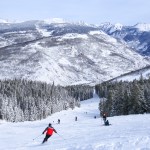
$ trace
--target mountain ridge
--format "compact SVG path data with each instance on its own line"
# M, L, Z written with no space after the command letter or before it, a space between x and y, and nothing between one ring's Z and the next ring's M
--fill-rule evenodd
M146 23L138 23L132 26L122 26L120 29L114 27L116 26L110 23L104 23L106 24L102 24L99 26L101 30L108 34L108 35L112 36L117 39L128 44L129 46L139 53L144 56L150 56L150 24Z
M5 26L2 24L0 24L0 59L1 63L0 72L0 79L11 78L23 78L31 80L36 80L51 83L55 82L55 84L67 85L79 83L86 83L93 84L108 80L121 74L126 73L130 71L138 69L150 64L146 57L141 56L132 49L125 43L123 43L116 39L108 35L95 26L90 26L82 24L68 23L52 23L48 24L42 21L28 21L28 22L16 24L16 23L9 26Z

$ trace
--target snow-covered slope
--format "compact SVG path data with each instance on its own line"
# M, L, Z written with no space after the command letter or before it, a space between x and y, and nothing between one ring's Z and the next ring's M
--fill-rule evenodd
M143 79L149 79L150 77L150 66L146 66L148 67L145 67L141 69L127 73L117 77L110 80L108 81L132 81L136 79L136 80L140 80L142 76Z
M127 42L127 43L130 47L134 49L138 52L143 55L145 55L149 56L150 54L150 24L143 23L139 23L133 26L125 26L116 24L114 25L110 23L104 23L100 25L100 29L107 33L108 34L122 41L123 42Z
M8 23L8 21L1 19L0 18L0 23Z
M108 117L109 122L113 125L109 126L103 126L103 120L99 116L99 112L98 108L99 98L95 95L94 99L90 99L81 103L81 107L73 110L64 111L54 114L46 119L44 120L31 122L13 123L0 122L0 149L3 150L128 150L150 150L150 128L149 124L150 120L150 114L136 115L122 116L112 117ZM58 134L54 134L48 141L48 142L42 145L41 142L43 141L44 135L40 135L50 122L52 123L53 127L57 130ZM58 119L60 119L60 124L56 124ZM77 115L78 121L74 120ZM95 116L98 118L94 119L94 117Z
M150 24L143 23L139 23L134 26L134 27L138 29L140 31L150 31Z
M150 64L150 62L142 56L135 52L125 44L122 43L99 30L99 28L85 24L79 24L64 22L60 20L55 20L55 22L35 21L30 21L19 23L4 24L0 24L0 64L1 62L0 71L0 79L11 78L27 78L25 79L44 81L50 83L55 82L55 84L67 85L79 83L98 83L112 78L127 72L138 69Z

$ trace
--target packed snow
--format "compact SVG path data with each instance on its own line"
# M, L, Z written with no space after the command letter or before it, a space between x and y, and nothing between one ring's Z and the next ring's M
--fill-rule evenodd
M71 109L64 111L59 112L54 114L46 119L39 121L27 122L15 123L11 123L0 121L0 150L128 150L150 150L150 128L149 124L150 120L150 114L132 115L126 116L108 117L109 122L113 125L107 126L103 126L103 120L99 116L98 104L99 102L99 97L95 94L94 98L81 102L81 107L73 110ZM57 130L58 134L53 134L46 143L42 144L43 138L46 137L42 133L49 123L52 123L53 127ZM58 119L60 119L60 124L56 124ZM74 120L77 115L78 120L76 121ZM96 116L96 119L93 117Z

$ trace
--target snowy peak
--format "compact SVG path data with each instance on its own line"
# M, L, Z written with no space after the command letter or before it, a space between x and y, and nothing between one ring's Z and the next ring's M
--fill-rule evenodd
M67 21L66 21L62 18L52 18L50 19L46 19L43 21L47 24L54 24L52 23L58 24L67 23Z
M66 25L70 24L71 26L71 24L74 25L83 26L87 26L96 27L96 25L89 24L81 20L81 21L74 22L72 21L66 20L62 18L53 18L51 19L46 19L42 22L45 24L49 24L48 25L54 24L59 25L59 24Z
M106 23L101 23L99 27L100 27L100 29L104 30L102 31L107 31L114 25L109 22L104 22Z
M8 20L2 19L0 19L0 24L7 24L20 23L24 21L11 20L7 19Z
M117 22L114 26L115 29L117 30L121 30L123 26L122 24L118 23Z
M0 18L0 23L10 23L8 21L1 19Z
M139 23L134 26L134 27L138 29L140 31L148 31L149 33L150 29L150 24L144 23Z
M116 24L112 26L111 27L109 31L111 33L113 33L114 32L122 29L123 25L119 23Z
M123 29L129 29L127 28L131 29L135 29L135 28L139 30L140 31L145 31L149 32L150 30L150 24L144 23L139 23L133 26L124 26L121 24L120 23L112 24L108 22L100 24L100 28L103 30L104 30L110 34L111 34L116 31L121 31Z
M133 26L123 26L119 24L112 25L107 23L100 26L100 29L109 35L114 36L112 37L116 38L122 42L125 43L133 49L142 55L146 56L150 56L150 24L142 23L140 25L140 23Z
M110 33L114 33L113 32L122 30L123 26L123 25L119 23L113 24L112 24L108 22L100 24L100 27L101 29Z

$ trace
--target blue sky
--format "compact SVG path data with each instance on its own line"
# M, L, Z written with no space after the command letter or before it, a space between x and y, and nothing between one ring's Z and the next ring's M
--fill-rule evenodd
M117 23L121 23L125 25L133 25L137 23L150 23L150 0L1 0L0 3L0 18L2 19L15 20L41 20L51 18L64 18L65 20L74 21L82 21L93 24L99 24L105 22Z

